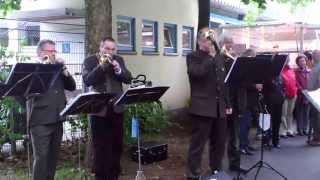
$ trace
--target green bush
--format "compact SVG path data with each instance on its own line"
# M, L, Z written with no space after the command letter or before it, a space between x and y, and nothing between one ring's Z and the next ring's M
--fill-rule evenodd
M137 140L135 138L131 138L131 124L132 116L135 114L139 122L139 127L140 133L142 138L157 135L164 129L170 126L170 124L169 117L167 113L163 108L161 103L154 102L152 103L143 103L135 105L129 105L126 110L124 116L124 132L125 142L128 143L133 143Z
M14 130L16 122L15 116L17 113L21 113L25 110L20 105L14 98L10 97L3 97L5 98L0 98L0 145L7 142L15 142L15 140L22 139L22 135L14 132ZM0 46L0 83L4 83L8 76L10 71L10 67L6 65L6 60L9 56L6 55L6 49Z

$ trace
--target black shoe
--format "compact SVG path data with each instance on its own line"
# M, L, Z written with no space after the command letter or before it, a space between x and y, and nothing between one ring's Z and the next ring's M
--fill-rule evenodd
M200 180L200 177L187 177L187 180Z
M275 148L280 149L280 145L278 144L273 144L273 148Z
M211 175L215 175L219 173L220 170L219 169L215 169L214 171L213 169Z
M294 137L296 136L292 133L287 133L287 136L290 137Z
M240 153L244 155L248 155L251 156L253 155L253 153L245 149L240 149Z
M95 179L96 180L108 180L106 176L97 176L96 174Z
M256 151L258 150L254 147L248 145L247 147L246 145L246 150L252 151Z
M242 174L246 174L247 170L240 167L234 166L230 166L229 169L231 171L237 172Z
M118 180L118 176L111 176L113 177L108 177L108 179L106 180Z

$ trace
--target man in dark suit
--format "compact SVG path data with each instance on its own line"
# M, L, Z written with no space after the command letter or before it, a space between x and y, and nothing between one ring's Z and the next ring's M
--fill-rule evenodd
M217 53L213 43L212 38L208 37L209 28L203 28L198 32L197 41L199 49L187 56L187 69L191 90L191 97L190 112L193 124L192 136L189 148L187 164L187 180L196 180L200 179L201 173L201 158L206 143L208 139L210 140L209 151L209 165L213 173L215 173L221 169L223 154L224 156L226 129L226 114L231 114L232 110L228 104L228 91L226 85L224 84L225 72L224 59L222 54Z
M123 107L116 107L111 103L99 113L94 115L90 115L91 128L93 144L93 170L96 180L117 180L120 173L121 172L120 161L123 145ZM123 92L122 83L130 83L132 78L131 74L126 67L123 58L120 56L116 55L116 42L110 37L105 37L101 39L99 51L100 52L85 59L83 66L83 80L86 86L90 87L91 92L92 91L103 93L114 93L115 95L119 95ZM107 61L103 60L103 56L111 58Z
M51 88L45 93L41 95L33 97L27 100L28 125L30 130L34 157L32 179L35 180L54 180L55 171L58 157L59 150L63 132L63 122L65 118L59 115L60 111L65 107L66 103L65 89L72 91L76 89L76 83L64 65L62 71ZM38 43L37 54L39 58L38 63L43 63L44 57L49 57L51 63L57 63L64 64L64 60L56 58L55 42L48 40L42 40Z

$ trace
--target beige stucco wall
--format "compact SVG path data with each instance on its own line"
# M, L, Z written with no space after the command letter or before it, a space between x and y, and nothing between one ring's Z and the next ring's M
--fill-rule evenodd
M113 12L113 36L116 37L116 16L120 15L132 17L135 17L136 23L136 47L137 55L123 55L126 61L128 68L132 71L134 75L141 74L146 74L148 79L153 81L154 85L166 85L171 87L162 99L168 107L170 109L175 109L185 107L189 94L189 85L186 70L185 56L182 56L182 26L191 26L195 28L194 31L197 32L198 14L198 0L137 0L112 0ZM142 20L153 20L158 22L158 35L159 55L142 55L141 42L141 34ZM164 23L170 23L177 24L177 44L178 56L163 56L163 27Z
M83 9L84 7L84 0L22 0L21 3L21 10L35 10L46 9L65 8L70 8Z
M196 34L198 21L198 0L112 0L113 16L113 35L116 40L116 16L120 15L125 16L134 17L136 22L136 39L135 37L137 55L123 55L128 67L132 72L134 76L141 74L146 74L148 79L149 80L153 81L154 85L163 85L170 86L169 90L162 99L169 109L174 109L181 108L185 106L189 96L189 85L186 70L185 56L182 56L182 26L189 26L194 27L194 34ZM141 42L141 34L142 20L158 21L158 43L159 55L142 55ZM65 8L63 7L83 9L84 7L84 0L22 0L22 10L50 9L51 8ZM164 23L170 23L177 24L177 44L178 56L163 56L163 27Z

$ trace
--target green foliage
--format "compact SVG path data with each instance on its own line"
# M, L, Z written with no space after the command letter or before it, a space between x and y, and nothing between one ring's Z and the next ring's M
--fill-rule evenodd
M246 14L244 18L245 25L250 26L255 25L257 17L258 17L260 13L261 14L263 10L261 9L257 3L254 2L250 4L249 3L248 8Z
M314 0L278 0L276 1L280 3L289 4L291 7L295 8L299 6L305 6L309 3L316 1ZM267 1L265 0L241 0L244 4L248 5L254 3L256 3L257 4L259 9L266 9L266 7Z
M85 169L81 169L81 171L80 171L77 169L68 167L65 167L58 169L55 176L55 180L69 180L80 179L84 179L89 180L94 179L92 174L91 174L87 171Z
M124 122L124 132L125 142L130 143L131 141L131 143L136 141L136 139L131 138L131 120L133 115L136 114L137 120L138 118L140 128L139 128L141 136L144 137L152 136L157 135L165 128L169 127L170 126L169 117L165 110L163 108L161 104L162 103L158 103L154 102L155 103L143 103L136 105L129 105L125 113Z
M11 97L6 97L1 99L0 100L0 145L6 142L10 141L14 141L19 139L23 139L21 134L14 133L12 130L15 123L13 122L15 121L14 116L15 113L21 113L25 110L21 107L19 103L15 101L15 99ZM10 67L6 65L6 58L10 57L11 55L7 53L6 48L0 46L0 82L3 82L2 83L6 80L8 76L10 71Z
M21 0L0 0L0 12L2 12L2 15L0 16L6 16L8 12L16 9L20 9L20 6Z
M88 122L87 115L85 114L80 114L80 115L75 117L77 118L70 121L69 122L71 125L71 130L72 132L76 132L79 128L82 132L84 132L85 135L87 135L88 131Z

